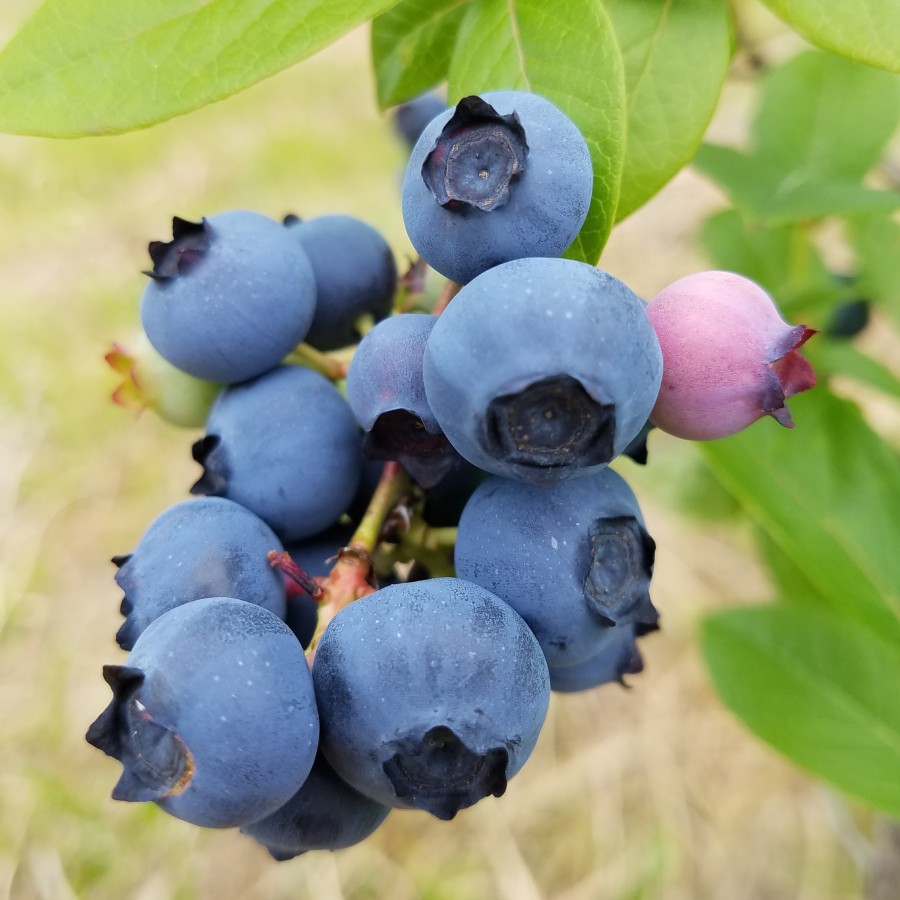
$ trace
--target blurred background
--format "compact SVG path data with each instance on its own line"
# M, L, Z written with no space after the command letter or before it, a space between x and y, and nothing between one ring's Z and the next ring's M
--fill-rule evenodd
M346 900L540 900L702 900L834 900L863 896L863 865L873 833L870 815L798 770L751 736L715 698L698 649L697 623L707 610L769 598L771 590L742 521L715 514L727 500L706 476L693 447L655 432L645 469L625 458L615 465L636 490L658 549L653 598L662 615L662 630L642 641L645 669L626 689L613 684L579 695L555 696L536 752L502 799L487 799L447 823L413 812L395 812L375 835L356 848L276 863L249 837L186 825L153 806L113 802L109 796L121 766L85 743L83 732L110 700L100 669L125 657L112 638L121 621L111 556L129 552L154 516L183 497L200 473L189 452L198 433L167 425L149 412L137 417L109 402L118 379L102 360L112 342L134 342L149 240L167 239L173 214L189 219L240 206L271 215L349 213L376 225L389 240L402 270L413 255L400 218L399 185L406 149L375 102L365 28L307 62L222 103L143 132L111 138L57 141L0 135L0 703L0 898L240 898ZM727 203L712 184L687 168L652 201L616 228L600 264L647 299L681 275L711 267L696 238L701 221ZM744 140L757 86L747 52L740 52L707 138L738 147ZM744 21L751 44L771 59L787 58L802 45L798 38L760 12ZM0 22L0 43L10 36L35 2L6 0Z

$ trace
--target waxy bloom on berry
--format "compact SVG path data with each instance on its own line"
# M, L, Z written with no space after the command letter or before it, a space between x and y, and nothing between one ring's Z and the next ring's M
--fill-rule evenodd
M719 439L735 433L768 414L787 427L794 427L784 400L815 385L815 374L809 362L796 351L816 331L803 325L788 326L782 319L771 297L751 280L729 272L713 271L685 276L664 289L650 302L647 311L664 355L662 385L650 419L659 428L678 437L697 440Z

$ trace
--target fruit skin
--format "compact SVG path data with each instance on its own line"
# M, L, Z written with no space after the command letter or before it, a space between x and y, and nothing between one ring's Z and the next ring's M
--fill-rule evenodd
M451 280L463 284L489 268L515 258L560 256L574 240L586 218L593 189L593 170L587 144L575 125L553 103L533 93L505 90L462 99L459 104L434 118L425 128L410 155L402 189L402 215L412 245L432 268ZM469 203L441 205L424 174L437 157L429 156L436 150L445 159L457 142L456 134L466 136L483 121L479 99L490 106L499 117L517 116L528 150L517 154L524 169L511 178L506 197L487 209ZM516 143L515 135L507 135L499 147L490 147L487 154L494 157L494 174L510 162L504 154L508 145ZM443 133L448 123L455 135ZM437 182L446 183L442 173L438 173ZM459 129L453 126L462 117Z
M113 799L154 802L174 816L204 827L239 827L276 811L300 788L312 767L318 740L318 718L310 673L301 647L289 629L273 613L239 599L215 597L193 601L163 614L143 632L123 666L105 666L104 676L113 689L115 698L87 732L88 742L124 763L123 773L113 792Z
M785 399L815 386L815 375L810 364L796 351L816 332L802 325L791 326L783 321L771 297L760 286L741 276L720 270L691 274L664 288L648 305L648 315L659 340L663 356L663 376L658 398L649 417L654 425L682 439L713 440L736 433L768 414L785 427L794 427Z
M572 260L533 258L512 261L488 270L461 289L437 321L427 341L423 367L425 391L431 410L452 446L470 463L491 473L544 485L584 475L603 467L624 450L644 426L657 397L662 371L662 355L643 302L621 281L589 265Z
M361 335L356 323L360 316L369 315L377 323L390 314L398 279L397 267L391 248L379 231L364 221L348 215L326 215L304 220L291 220L287 227L289 234L299 241L311 264L315 278L317 301L314 315L304 341L321 350L331 350L357 343Z
M265 847L273 858L279 861L286 861L311 850L339 850L357 844L372 834L386 819L391 809L362 795L339 777L320 752L308 777L296 794L283 806L268 816L241 828L242 833L252 837Z
M321 718L321 749L337 773L356 789L386 806L423 809L444 820L488 795L501 796L508 780L524 765L537 740L549 704L549 674L534 635L509 606L479 586L454 578L440 578L388 586L355 602L338 613L325 630L316 650L313 675Z
M375 325L359 343L349 367L346 382L347 401L364 430L363 451L368 458L399 461L423 488L433 487L454 467L459 457L444 436L428 404L423 381L422 363L426 342L438 318L433 315L406 313L392 316Z
M305 337L315 313L316 289L313 269L303 250L280 223L254 211L234 210L204 218L200 224L174 219L172 243L153 242L150 247L155 266L141 300L140 313L143 329L155 349L174 366L197 378L213 382L232 383L247 380L275 367Z
M393 110L392 119L395 131L411 151L426 127L436 116L447 110L447 104L443 98L434 92L427 92L399 105Z
M275 534L258 516L242 506L225 498L200 498L180 502L162 512L148 527L132 553L112 558L119 567L114 580L124 592L121 610L126 619L115 637L124 650L130 650L141 633L155 619L170 609L188 602L210 596L236 596L265 608L283 620L285 616L285 587L283 575L269 565L267 553L284 549Z
M656 628L659 616L649 597L655 551L635 495L622 477L608 467L585 477L546 488L491 476L474 491L460 517L454 556L457 576L475 582L503 599L519 613L535 635L550 667L580 665L601 651L612 629L637 624L642 632Z
M334 524L354 499L360 479L362 462L360 430L344 398L327 378L305 367L284 365L248 382L224 388L210 412L204 437L194 445L194 458L204 466L204 474L191 489L192 493L226 497L247 507L266 522L284 543L298 541L322 531Z
M597 653L583 662L568 666L554 666L549 669L551 690L558 693L569 693L589 690L607 683L616 682L625 687L624 674L638 674L643 671L644 665L636 640L643 632L639 626L632 624L611 627L604 633Z

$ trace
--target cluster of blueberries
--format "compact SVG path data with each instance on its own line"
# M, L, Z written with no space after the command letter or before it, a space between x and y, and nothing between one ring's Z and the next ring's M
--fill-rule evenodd
M648 592L656 550L630 487L608 464L623 452L638 458L663 380L663 351L646 305L622 282L591 265L562 258L587 217L593 182L590 154L580 131L553 104L530 93L504 91L466 98L429 120L413 146L401 194L409 238L424 262L460 289L441 310L397 311L398 270L379 232L348 215L276 221L249 211L224 212L195 223L175 218L172 241L150 244L153 267L140 310L145 335L163 358L194 378L222 384L193 453L204 469L189 498L160 514L129 555L114 558L125 620L116 637L128 659L103 669L114 699L88 730L87 739L124 765L113 798L154 802L171 814L204 827L239 828L282 860L313 849L339 849L365 839L393 809L420 809L446 820L488 795L500 796L535 747L553 691L583 691L642 670L636 639L659 626ZM342 606L321 629L318 604L272 561L287 555L316 584L366 514L385 460L401 464L412 484L411 517L424 526L421 553L377 573L377 589ZM354 350L341 379L296 362L301 343L319 359ZM455 528L442 572L427 536Z

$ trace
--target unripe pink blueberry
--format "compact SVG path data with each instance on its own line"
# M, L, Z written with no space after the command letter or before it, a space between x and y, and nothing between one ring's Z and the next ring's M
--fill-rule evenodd
M648 305L647 311L663 352L663 375L659 395L649 420L662 430L682 438L707 441L732 435L767 414L788 428L794 425L784 400L815 385L815 374L810 364L796 351L816 331L803 325L791 326L783 321L771 297L759 286L741 275L712 270L683 277L662 290Z

